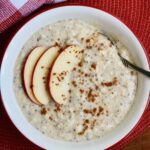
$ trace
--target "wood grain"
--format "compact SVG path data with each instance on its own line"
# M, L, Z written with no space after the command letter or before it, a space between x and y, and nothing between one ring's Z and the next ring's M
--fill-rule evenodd
M150 129L149 127L146 131L145 129L145 132L134 140L134 141L128 144L128 145L121 149L122 150L150 150Z

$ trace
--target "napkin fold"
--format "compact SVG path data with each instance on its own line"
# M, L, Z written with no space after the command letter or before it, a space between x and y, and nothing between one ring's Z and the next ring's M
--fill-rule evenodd
M28 15L35 10L44 4L50 4L57 3L65 1L66 0L0 0L0 33L19 20L24 17Z

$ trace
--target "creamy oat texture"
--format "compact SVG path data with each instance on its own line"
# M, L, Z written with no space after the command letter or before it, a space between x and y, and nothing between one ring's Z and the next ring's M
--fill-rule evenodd
M60 21L42 28L31 37L26 43L17 59L15 68L14 69L14 90L19 104L28 121L36 128L46 135L52 138L73 141L80 141L94 139L101 137L108 131L117 126L125 116L129 110L134 100L137 86L137 77L136 73L124 67L117 54L117 50L125 57L131 61L132 60L127 50L119 42L119 50L114 46L107 37L102 34L99 28L88 23L78 20L69 20ZM40 107L30 101L26 95L23 86L21 75L23 64L28 53L36 46L44 46L47 48L55 44L56 42L62 47L69 45L77 45L84 49L82 61L76 66L72 72L70 88L70 97L68 105L64 106L59 106L55 104L53 100L50 100L48 106Z

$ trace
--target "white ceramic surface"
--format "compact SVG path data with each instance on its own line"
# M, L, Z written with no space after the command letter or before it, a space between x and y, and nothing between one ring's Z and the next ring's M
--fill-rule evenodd
M148 63L143 49L136 37L133 34L124 24L114 17L103 11L96 9L88 7L80 6L65 6L45 11L38 15L26 23L15 35L11 41L8 46L5 54L3 60L1 68L1 92L5 108L12 121L19 130L24 135L30 140L34 143L46 149L55 150L97 150L104 149L109 147L120 140L132 130L135 126L141 117L147 105L150 87L149 80L141 75L138 76L138 86L136 98L133 106L125 118L118 127L113 130L107 134L102 138L98 140L91 141L78 143L68 142L59 141L51 139L42 134L29 124L23 114L16 100L13 90L13 71L16 59L21 50L22 47L32 34L42 27L48 24L55 22L59 20L70 18L75 18L88 21L93 22L101 26L102 29L111 35L118 38L130 51L138 65L148 70Z

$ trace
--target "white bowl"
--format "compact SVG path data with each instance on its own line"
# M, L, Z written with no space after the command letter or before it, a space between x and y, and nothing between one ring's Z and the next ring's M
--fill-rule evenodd
M135 101L132 107L127 115L124 119L115 129L111 131L102 138L101 139L92 141L75 143L73 142L68 142L58 141L47 137L41 133L28 123L21 110L17 102L13 89L13 72L16 59L26 41L29 39L32 34L42 27L48 24L55 22L59 20L70 18L75 18L92 22L94 22L99 25L100 25L103 30L117 38L128 48L138 65L148 70L149 68L147 59L144 50L139 42L131 30L120 21L111 15L103 11L89 7L81 6L64 6L53 9L46 10L40 14L35 17L31 19L20 28L18 32L14 35L7 48L3 60L1 68L1 92L4 105L6 110L12 121L19 131L31 141L41 147L46 149L57 150L96 150L105 149L109 147L117 142L127 135L137 124L141 117L148 103L148 100L150 88L150 84L149 80L145 77L139 74L138 77L138 87Z

